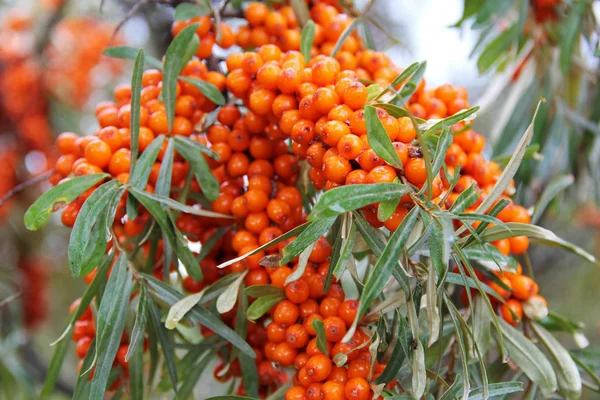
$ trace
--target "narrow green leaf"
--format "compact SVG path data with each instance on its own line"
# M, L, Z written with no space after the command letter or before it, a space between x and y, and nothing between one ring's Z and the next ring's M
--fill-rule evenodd
M432 135L445 128L449 128L456 123L474 118L475 113L481 108L476 106L468 109L460 111L453 115L440 120L431 125L426 131L423 135L426 136Z
M206 146L201 144L198 142L187 137L181 136L175 136L174 139L176 142L180 142L183 145L192 148L197 152L205 154L211 158L218 161L220 160L219 155L211 149Z
M414 398L418 399L424 394L427 379L426 374L424 351L423 345L420 340L415 340L412 345L412 358L411 362L412 376L412 380L411 393ZM413 339L419 336L418 321L418 317L416 313L416 308L414 302L414 298L419 296L412 295L407 304L408 312L407 316Z
M51 395L53 391L59 376L61 368L67 355L67 350L69 349L71 342L70 340L62 340L57 343L54 349L50 362L48 366L44 383L40 396L41 399L44 399ZM63 335L70 337L73 331L73 325L69 324L67 329Z
M582 22L583 14L587 6L587 1L579 0L573 2L572 6L569 9L568 16L562 27L562 31L560 35L560 66L563 73L564 74L568 73L571 63L577 39L580 34L580 26Z
M378 117L376 108L372 106L365 106L364 111L364 117L366 124L369 143L374 152L391 165L400 169L402 168L402 164L383 125Z
M109 57L123 59L135 60L138 54L139 50L135 48L127 46L115 46L104 49L103 54ZM157 69L162 69L162 65L161 61L151 56L146 55L144 59L146 64L151 67Z
M209 201L214 201L218 197L219 191L219 183L213 175L203 154L196 152L191 148L183 144L183 142L175 141L176 150L188 161L196 179L201 187L203 193Z
M560 175L555 177L548 183L538 201L535 207L534 212L531 218L531 223L536 224L539 219L550 202L561 192L574 183L575 180L573 175L567 174L569 175Z
M165 323L165 327L170 330L175 329L177 325L185 316L191 309L195 307L202 298L205 292L201 291L187 296L183 298L171 306L167 315Z
M131 83L131 90L130 129L130 149L131 153L130 172L130 176L133 176L134 169L138 156L140 123L142 79L144 64L144 59L145 55L143 49L139 49L134 62Z
M230 215L222 214L199 208L185 205L168 197L162 196L139 190L135 189L130 189L132 193L134 192L137 196L144 197L157 202L169 208L180 211L189 214L212 218L227 219L233 218Z
M182 371L186 374L183 379L183 382L179 388L178 393L178 398L184 399L188 399L193 393L194 388L197 384L206 368L210 365L208 359L209 357L204 350L199 357L198 355L196 362L188 368Z
M449 272L446 277L445 284L451 284L463 286L474 289L479 289L473 278L467 276L463 276L459 274ZM490 295L497 299L497 300L501 302L504 300L496 292L487 285L481 282L480 283L482 286L485 293Z
M144 151L135 164L135 168L133 168L133 157L132 160L132 171L129 180L129 184L133 187L144 191L152 168L157 158L159 152L165 139L164 135L159 135L152 141Z
M324 218L337 216L346 212L362 208L367 205L379 202L394 200L401 197L409 192L409 188L405 185L398 183L379 183L375 184L361 184L341 186L327 191L321 196L308 217L308 221L316 221Z
M308 228L312 224L311 222L307 222L289 231L267 243L257 248L250 252L243 255L222 263L217 266L217 268L221 269L233 264L270 247L290 238L298 235Z
M423 124L427 121L420 118L414 117L408 110L397 105L386 103L378 103L380 102L372 104L377 108L381 108L385 110L390 115L396 118L405 117L413 117L418 124Z
M505 344L511 359L519 366L524 374L532 381L539 385L540 389L545 397L550 397L557 389L557 377L548 360L544 355L532 342L519 331L500 319L500 323Z
M477 208L475 212L483 213L491 207L498 198L505 190L516 173L522 161L526 149L532 138L534 129L534 122L541 103L539 101L531 123L521 138L509 162L489 194L481 203Z
M477 65L480 73L484 73L496 63L512 44L516 33L517 25L516 23L501 33L489 43L481 53L477 61Z
M416 72L419 68L420 64L419 62L415 62L404 69L380 94L372 100L376 100L386 93L390 92L394 92L402 90L402 87L396 89L397 86L401 84L405 81L409 79L412 74Z
M114 359L118 350L126 320L130 294L132 289L133 283L131 270L127 266L126 254L122 253L117 260L110 275L97 315L97 338L96 347L97 359L90 391L90 399L97 400L103 399Z
M297 238L287 245L284 248L282 252L282 258L279 263L282 266L290 262L306 248L317 241L322 236L326 233L333 224L336 218L330 217L332 218L327 218L311 223Z
M470 384L468 370L468 364L469 356L467 350L466 343L466 339L463 334L460 324L459 317L460 319L460 314L453 305L453 304L450 300L446 298L448 307L448 310L455 328L456 336L460 351L460 356L462 367L463 373L463 382L462 386L463 394L462 398L467 400L470 389Z
M396 312L399 317L398 332L394 338L397 339L389 360L384 370L375 382L377 384L388 383L395 378L406 359L408 359L410 355L410 348L413 337L406 318L397 311Z
M178 77L184 67L195 53L199 45L199 40L195 30L199 27L197 22L184 28L171 42L165 54L162 93L168 124L168 132L158 132L161 133L170 133L173 125L173 121L175 113L176 90Z
M552 334L537 323L533 323L531 326L543 345L550 358L550 361L556 374L557 382L560 393L564 395L567 399L577 399L581 398L582 386L582 380L576 364L569 353Z
M372 302L381 292L392 274L392 270L397 268L399 258L406 245L408 238L417 219L418 213L418 206L410 211L397 229L390 238L375 266L367 279L359 301L360 305L357 314L357 319L363 316Z
M150 321L152 325L162 349L167 369L173 389L177 391L178 376L176 366L173 337L172 333L162 327L160 310L154 301L151 296L147 296L148 312L150 317Z
M332 277L340 278L345 269L353 250L356 238L356 226L353 222L353 218L350 218L348 233L341 245L339 255L335 260L331 258L332 265L329 269L325 284L324 291L326 292L329 288L332 281Z
M216 105L222 106L226 104L226 100L223 94L219 90L216 86L209 82L200 79L189 77L182 77L178 78L191 84L196 88L201 91L203 95Z
M249 395L254 397L258 397L259 381L258 372L256 362L245 354L241 353L236 349L233 348L230 360L234 360L233 356L237 356L239 361L242 374L242 379L244 383L244 387ZM248 297L245 293L243 286L239 294L238 307L236 313L236 331L242 338L247 336L248 321L246 317L248 306Z
M487 242L490 242L506 238L518 236L526 236L537 242L550 246L555 246L564 248L580 256L590 262L599 265L599 261L592 255L587 252L583 249L557 236L552 232L544 228L534 225L518 223L506 223L507 227L495 226L488 228L482 233L481 238Z
M84 358L82 363L81 374L78 374L74 389L73 398L74 400L85 399L89 399L89 394L91 385L91 381L90 377L92 370L92 365L96 358L96 337L91 341L90 349Z
M491 327L492 317L489 309L482 298L482 296L475 296L473 316L473 334L474 340L478 348L482 355L486 354L490 347L491 341Z
M187 3L182 3L178 4L175 8L174 15L174 19L176 21L189 19L200 16L209 15L211 11L210 8L205 6L205 4L196 2L195 4Z
M86 175L72 178L52 188L41 196L29 207L24 216L24 223L27 229L34 231L39 229L45 225L51 214L65 207L84 192L108 176L108 174L100 174Z
M312 20L308 20L308 22L304 26L302 30L300 44L300 50L307 64L310 60L312 47L314 39L315 31L315 25Z
M451 207L450 211L456 214L463 212L474 204L479 199L480 193L476 190L478 189L477 184L473 183L468 189L460 193Z
M509 382L495 383L488 385L488 397L484 395L482 387L475 388L470 391L469 395L469 400L483 400L487 398L494 398L523 391L523 383L516 381Z
M453 142L453 135L449 128L444 128L439 138L435 154L434 155L432 169L432 175L437 176L445 162L446 153L448 149Z
M310 18L310 13L308 9L307 5L304 0L290 0L290 4L298 21L300 26L304 26Z
M129 374L129 380L130 396L131 400L144 400L144 372L143 347L138 346L134 349L133 356L130 357L128 368ZM127 353L131 350L131 346L130 346Z
M163 158L161 161L161 165L155 188L155 195L160 196L167 197L168 199L171 190L172 174L174 155L174 146L173 141L169 139L167 147ZM186 2L181 4L187 4Z
M81 208L71 233L68 248L68 259L71 272L73 277L77 278L81 276L81 269L91 237L90 233L104 210L108 205L109 201L117 191L118 186L120 183L116 180L110 180L96 189L85 202ZM98 230L104 237L104 226ZM102 241L106 244L106 238Z
M400 93L402 104L406 103L414 93L418 87L419 84L426 70L427 63L427 61L420 62L418 69L412 75L408 83L404 85L404 86L400 91Z
M357 16L352 22L342 33L338 39L330 55L330 57L335 57L341 48L345 41L352 32L357 29L358 24L361 22L361 18Z
M190 317L197 322L205 326L252 358L257 357L252 348L234 331L223 323L221 320L209 311L201 307L194 307L189 313ZM141 275L160 300L170 305L175 304L185 296L180 292L153 277L142 273Z
M142 282L139 296L135 322L131 335L130 343L126 357L127 362L138 347L143 348L143 344L148 314L147 293L146 284Z
M328 343L326 337L324 325L323 321L315 318L312 322L312 328L316 331L317 335L317 347L324 355L328 355Z
M217 299L216 303L216 307L217 311L221 314L227 313L233 309L236 303L238 297L238 293L245 277L247 274L247 269L245 272L241 273L237 279L229 285Z
M262 317L265 313L282 300L285 299L285 294L273 294L260 297L251 304L248 308L247 313L247 317L250 321L254 321Z

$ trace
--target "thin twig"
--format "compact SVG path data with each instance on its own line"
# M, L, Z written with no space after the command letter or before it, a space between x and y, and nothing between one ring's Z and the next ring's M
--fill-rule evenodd
M29 187L46 180L54 173L54 169L48 171L43 174L22 183L14 187L0 199L0 207L12 197L21 191Z
M1 301L0 302L0 308L2 308L7 305L13 301L17 299L22 295L22 291L19 291L15 293L6 298Z

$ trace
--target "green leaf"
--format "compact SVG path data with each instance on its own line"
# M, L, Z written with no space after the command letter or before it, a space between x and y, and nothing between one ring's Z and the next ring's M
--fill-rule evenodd
M559 37L560 39L560 66L563 73L564 74L568 73L571 63L576 43L580 33L580 26L582 22L582 18L588 2L581 0L573 1L573 5L569 9L568 16L562 27L563 29Z
M412 358L411 362L412 376L412 382L411 393L414 398L418 399L424 394L426 383L426 371L423 346L420 340L417 340L412 342ZM413 298L418 296L412 295L407 304L408 314L407 316L413 339L414 338L418 337L419 326L418 317L416 313L416 309Z
M358 230L375 257L380 257L385 247L385 243L379 234L382 233L378 230L377 230L371 225L358 213L354 211L353 216ZM392 269L392 274L401 286L403 291L406 293L410 293L409 279L406 273L402 268L398 261L400 268L396 269Z
M314 39L315 33L315 25L312 20L308 20L308 22L304 26L302 30L300 42L300 50L303 56L306 63L310 61L312 47Z
M396 377L400 369L410 354L411 350L410 348L413 337L406 318L396 311L399 323L398 326L398 331L397 335L393 337L395 344L388 362L384 370L375 382L377 384L388 383Z
M358 209L370 204L394 200L401 197L409 192L408 186L398 183L378 183L376 184L361 184L341 186L327 191L321 196L308 217L308 221L317 221L323 218L332 217L342 214L346 212Z
M418 70L420 66L420 62L415 62L407 67L387 86L385 90L384 90L376 97L372 100L376 100L386 93L389 92L396 92L396 87L401 84L405 81L410 78L410 76ZM402 90L401 86L398 90Z
M197 305L204 295L203 291L186 296L171 306L167 315L165 323L165 327L170 330L175 329L177 325L185 316L189 311Z
M206 350L201 353L200 357L196 357L196 362L192 365L190 365L187 369L183 370L186 374L180 387L178 393L178 398L184 399L188 399L192 395L194 388L200 379L206 367L210 366Z
M143 344L148 314L147 293L146 283L142 282L139 296L135 322L131 335L128 351L125 358L127 362L138 347L143 348Z
M131 270L127 266L126 254L122 253L117 260L110 275L97 315L97 336L96 349L97 359L90 391L90 399L99 400L103 399L113 362L119 347L127 315L127 310L133 283Z
M197 22L184 28L171 42L167 49L164 60L164 68L162 93L168 124L168 132L157 132L160 133L170 133L173 125L173 121L175 113L176 90L178 77L184 67L196 52L199 45L199 40L195 30L199 27Z
M434 155L432 167L432 175L437 176L445 162L446 153L448 149L453 142L453 135L449 128L444 128L439 138L435 154Z
M483 394L483 388L479 387L471 390L469 394L469 400L483 400L487 398L494 398L523 391L523 383L516 381L509 382L495 383L488 385L488 393L489 397L485 397Z
M131 90L130 129L130 148L131 152L130 173L131 177L133 174L135 165L138 157L139 141L140 120L142 80L144 65L144 58L145 54L143 49L139 49L134 62L131 83Z
M169 197L170 191L171 190L172 174L174 155L174 147L173 140L169 139L167 147L163 158L161 161L161 165L155 188L155 194L158 196ZM189 4L187 3L181 3L184 4Z
M539 349L526 337L519 331L511 326L501 319L499 319L500 324L504 338L505 345L512 361L520 367L522 371L530 380L539 385L545 397L550 397L557 389L557 379L554 371L551 366L549 361Z
M479 289L474 279L468 276L464 276L460 274L449 272L446 277L445 283L463 286L474 289ZM503 299L492 289L487 285L481 282L480 281L480 285L482 285L483 291L493 297L500 302L503 302Z
M544 228L534 225L518 223L506 223L507 227L495 226L488 228L482 233L481 238L486 241L490 242L506 238L518 236L526 236L537 242L550 246L555 246L564 248L580 256L590 262L599 265L599 261L593 256L580 247L569 242L557 236L552 232Z
M210 14L211 10L202 3L197 3L193 4L189 3L180 3L175 7L174 16L175 21L190 19L194 17L202 16Z
M41 399L44 399L51 395L53 391L59 376L61 368L67 355L67 350L69 349L71 342L70 340L62 340L57 343L54 349L50 362L48 366L44 383L40 396ZM70 337L74 329L72 324L69 324L67 329L63 335Z
M226 104L226 99L216 86L209 82L200 79L189 77L182 77L178 78L191 84L196 88L201 91L203 95L216 105L222 106Z
M431 221L431 231L428 244L433 265L439 278L445 275L450 254L450 244L453 239L453 226L450 220L443 218L437 218L437 221Z
M558 340L539 324L533 323L531 326L543 345L550 358L551 363L556 375L559 391L568 399L577 399L581 398L582 386L582 382L580 374L576 364L566 349L562 346Z
M251 304L248 308L247 313L247 317L250 321L254 321L258 319L264 315L270 309L281 301L285 299L285 294L281 293L282 294L276 294L268 295L260 297Z
M27 229L34 231L39 229L45 225L51 214L65 207L84 192L108 176L108 174L101 174L86 175L72 178L52 188L41 196L29 207L24 216L24 223Z
M109 201L116 192L119 184L118 180L110 180L96 189L94 191L82 206L72 230L68 246L68 260L72 275L75 278L81 277L81 268L86 256L86 250L90 242L90 234L99 217L103 214L104 209L108 206ZM99 230L104 235L104 225ZM106 239L104 238L104 244L106 244Z
M453 115L440 120L431 125L423 135L426 136L432 135L445 128L449 128L456 123L474 118L474 114L481 108L476 106L468 109L460 111Z
M469 355L467 348L469 336L465 337L466 331L465 333L463 328L467 325L459 311L455 308L453 303L446 297L446 300L448 307L449 314L455 327L457 342L459 346L462 369L464 371L462 389L463 387L463 395L462 397L466 399L470 391L470 384L468 370L468 365ZM485 384L483 389L487 389L487 379Z
M315 318L312 322L312 328L316 331L317 337L317 347L324 355L328 355L329 351L328 350L328 344L327 340L323 321Z
M408 214L397 229L392 235L380 256L375 266L367 279L359 301L359 308L357 314L357 321L365 313L372 302L381 293L392 273L392 270L397 268L399 258L405 248L407 241L418 216L418 207L414 207Z
M105 230L105 225L107 220L114 221L114 213L112 217L108 217L108 208L103 209L97 219L97 223L92 227L89 233L89 241L85 249L83 259L79 267L80 271L79 276L83 276L91 272L102 260L106 254L107 244L107 239L108 237ZM118 195L118 191L114 193Z
M236 303L238 296L239 289L242 284L244 279L247 274L247 269L245 272L241 273L239 277L226 288L217 299L216 303L216 307L217 311L221 314L227 313L233 309Z
M538 201L531 219L531 224L536 224L539 219L550 202L561 192L574 183L575 180L573 175L570 174L566 175L560 175L555 177L548 183Z
M189 315L192 319L208 328L240 350L252 358L256 357L255 353L252 349L237 333L227 326L217 317L209 311L201 307L195 307L189 311ZM141 275L160 300L170 305L175 304L185 296L180 292L153 277L142 273Z
M378 117L376 108L372 106L365 106L364 111L364 118L366 123L368 139L370 145L374 152L391 165L402 170L402 164L383 125Z
M282 252L282 258L279 263L282 266L290 262L306 248L317 241L322 236L326 233L333 224L336 218L327 218L312 223L294 240L292 242L285 246Z
M90 349L84 358L82 363L81 374L78 374L74 390L73 399L88 399L91 385L91 379L92 365L95 361L96 357L96 337L91 341Z
M539 101L531 123L521 138L510 160L490 192L476 209L476 213L485 213L503 193L516 173L520 165L526 150L526 149L532 138L534 129L534 122L541 103Z
M222 214L199 208L185 205L168 197L161 196L147 192L135 189L130 189L132 193L134 193L140 197L144 197L157 202L169 208L184 212L184 213L206 217L212 218L227 219L233 218L230 215Z
M484 73L491 67L502 57L512 44L516 33L517 24L513 24L510 28L501 33L489 43L481 53L477 61L477 65L480 73Z
M352 32L357 29L358 24L361 22L361 18L357 16L352 22L342 33L338 39L330 55L330 57L335 57L341 48L345 41Z
M196 141L184 136L177 136L173 139L177 142L180 142L182 145L187 146L194 149L194 150L204 154L215 160L220 161L220 156L211 149L206 146L201 144Z
M310 18L310 13L306 4L304 0L290 0L290 4L298 21L300 26L304 26Z
M202 280L202 272L187 244L182 242L183 238L177 236L173 225L170 218L162 208L159 202L150 197L147 193L135 190L129 191L150 213L160 227L163 233L167 238L169 243L176 251L178 257L184 265L188 273L194 280L198 281Z
M419 118L414 117L408 110L397 105L386 103L374 103L373 106L384 109L390 115L396 118L405 117L412 117L418 124L422 124L426 123L426 120Z
M400 91L401 100L403 104L407 102L414 93L418 87L418 85L423 77L426 69L427 63L428 62L424 61L419 64L418 68L415 72L411 77L408 83L404 85L404 86Z
M314 248L315 243L311 243L300 253L298 262L297 266L293 271L286 279L284 282L284 285L287 285L301 278L305 272L308 261L311 254Z
M133 400L144 400L144 362L143 355L144 357L143 347L138 346L135 349L132 357L130 357L128 368L129 374L129 378L130 398ZM131 350L131 346L130 346L127 353Z
M353 222L353 218L349 218L349 223L348 233L344 239L340 234L340 240L342 240L341 246L339 252L339 256L334 259L333 254L331 258L331 265L329 269L325 284L324 291L325 293L329 288L334 276L339 279L343 273L353 250L356 238L356 226Z
M460 193L451 207L450 211L456 214L463 212L474 204L478 199L480 195L477 190L478 188L476 183L473 183L469 188Z
M123 59L135 60L138 55L139 50L135 48L127 46L115 46L104 49L103 54L109 57ZM144 58L145 63L149 66L156 69L162 69L162 65L161 61L151 56L146 55Z
M176 140L175 143L176 149L181 155L184 158L188 161L196 179L200 186L204 195L211 201L216 200L219 194L219 184L214 175L213 175L203 154L195 151L194 149L187 146L182 142Z
M498 269L507 270L511 272L515 271L517 267L516 261L512 257L503 255L495 246L488 243L481 245L474 245L467 248L463 249L463 253L467 259L477 261L489 269L493 270Z
M222 263L217 266L217 268L224 268L259 252L290 238L298 235L308 228L311 224L311 222L307 222L293 229L265 244L257 248L250 252L243 255Z
M178 379L175 356L173 337L172 333L164 329L161 323L161 315L158 307L151 296L147 296L148 311L153 329L157 337L162 349L165 361L173 389L176 391Z
M133 187L144 191L152 168L157 158L159 152L165 139L164 135L159 135L152 141L140 156L138 162L134 164L132 157L132 167L129 182L129 184Z
M473 319L472 323L473 327L473 337L478 349L482 355L486 354L490 347L491 341L491 328L492 316L489 308L485 303L482 296L476 296L474 302Z
M247 296L256 298L265 296L270 295L274 295L278 294L280 295L284 295L284 290L278 287L270 285L255 285L244 288L244 292Z

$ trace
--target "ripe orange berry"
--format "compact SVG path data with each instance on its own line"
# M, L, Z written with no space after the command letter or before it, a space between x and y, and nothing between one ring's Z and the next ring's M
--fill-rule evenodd
M336 316L338 315L339 309L341 302L336 298L331 297L327 297L321 302L320 307L320 313L324 318Z
M301 278L285 286L285 291L287 299L296 304L299 304L304 302L309 298L310 290L309 286L304 279Z
M407 164L404 170L405 175L409 182L415 186L420 187L426 182L427 178L425 163L424 158L412 158Z
M329 375L332 369L332 363L331 359L327 356L322 354L318 354L311 357L307 362L304 368L306 369L308 375L316 382L320 382L326 379Z
M334 381L328 381L322 384L323 400L345 400L345 395L344 384Z
M538 292L538 286L533 279L523 275L519 275L521 276L516 276L511 279L510 280L513 291L512 295L519 300L526 301Z
M338 310L339 317L342 319L347 326L351 326L355 319L357 314L359 304L357 300L352 299L348 299L343 302L340 306Z
M294 324L297 320L299 316L299 310L297 305L288 300L282 300L275 308L273 314L273 318L275 322L277 322L283 326L289 326Z
M331 342L335 342L339 341L343 338L346 333L346 325L344 321L340 318L336 316L331 316L324 319L325 332L327 340Z
M505 304L500 304L500 313L502 317L505 321L513 326L515 326L519 323L523 316L523 308L521 302L515 299L508 299ZM515 316L512 316L514 312Z
M288 389L285 395L285 400L303 400L307 399L306 389L300 386L295 386L289 389Z
M285 332L285 341L289 344L294 348L299 349L305 347L309 340L309 335L305 328L300 324L295 324L288 327Z
M349 379L345 386L344 391L347 400L368 400L371 394L371 390L369 384L365 378L359 377L354 377L356 378Z
M348 160L338 155L335 155L328 158L324 161L323 170L324 177L328 180L342 185L345 181L346 177L352 169L352 168Z
M274 350L274 361L278 362L281 366L286 367L292 365L297 354L297 350L293 347L287 342L282 342L277 345Z
M104 168L108 166L111 160L112 153L110 147L104 142L100 140L92 140L85 148L85 158L91 163L95 165L100 168Z
M350 361L348 368L348 378L351 379L358 377L362 378L367 379L369 374L371 370L371 364L364 360L357 360Z

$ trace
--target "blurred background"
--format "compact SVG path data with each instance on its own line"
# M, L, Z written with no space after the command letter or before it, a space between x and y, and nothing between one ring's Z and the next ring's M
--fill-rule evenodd
M598 209L600 165L600 103L598 95L598 35L595 20L600 4L595 1L564 2L552 1L373 0L356 2L355 9L364 15L374 42L400 65L427 60L425 77L430 87L449 83L467 88L471 105L482 105L474 128L487 137L486 155L505 161L532 118L539 98L546 98L536 122L534 142L515 182L521 205L534 206L545 193L560 192L537 223L600 257L600 213ZM42 382L53 349L49 346L62 332L70 303L83 292L84 284L71 278L67 265L66 254L69 230L56 219L39 233L26 231L21 220L25 210L37 196L51 186L46 182L56 156L53 146L54 137L65 130L87 135L95 130L94 106L107 98L117 84L129 81L131 63L102 56L106 46L124 45L142 47L160 58L169 41L174 1L102 1L76 0L0 0L0 195L2 203L0 210L0 389L15 388L12 393L23 393L23 398L36 398L33 391ZM570 349L589 341L591 351L600 352L600 302L596 293L600 285L600 269L561 249L533 246L528 257L543 295L548 299L550 309L582 324L571 326L577 335L558 335ZM74 354L70 351L62 372L59 398L67 398L76 377ZM566 39L572 27L573 41Z

